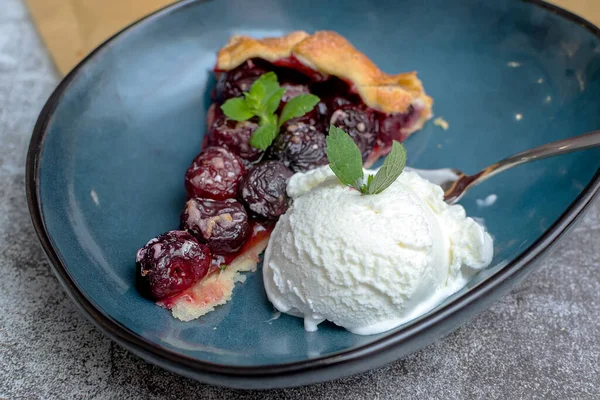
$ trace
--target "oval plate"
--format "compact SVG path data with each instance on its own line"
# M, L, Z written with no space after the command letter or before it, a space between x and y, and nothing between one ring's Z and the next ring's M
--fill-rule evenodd
M211 71L218 50L233 33L261 36L279 35L294 30L336 29L387 72L416 70L436 102L433 110L451 124L447 132L430 123L406 142L411 166L419 168L455 167L473 172L503 157L530 147L600 128L600 32L589 23L553 6L508 0L484 1L344 1L224 0L212 2L183 1L154 14L120 32L89 55L56 89L41 113L30 144L27 168L28 202L37 233L59 279L79 308L106 334L136 354L171 371L209 383L244 388L262 388L292 386L328 380L373 368L407 355L455 329L523 279L588 206L600 187L600 151L596 149L533 163L508 172L474 189L462 202L470 215L482 218L496 241L494 264L477 275L467 287L424 316L388 333L360 337L324 323L315 334L304 332L301 320L284 315L277 319L263 292L260 273L249 274L246 282L235 289L233 301L199 320L184 324L139 295L134 286L134 252L150 238L176 226L185 195L182 180L186 168L200 148L213 78ZM481 201L491 194L497 195L496 203Z

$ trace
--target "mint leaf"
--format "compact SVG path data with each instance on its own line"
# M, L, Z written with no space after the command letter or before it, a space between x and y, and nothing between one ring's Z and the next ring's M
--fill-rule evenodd
M275 113L279 106L281 99L284 94L286 90L285 88L280 88L274 92L268 100L266 104L266 113L271 114Z
M249 143L254 147L262 150L266 150L278 134L277 127L277 117L274 115L265 115L267 116L262 116L258 127L251 137Z
M360 189L361 193L366 194L368 194L368 190L373 180L374 176L375 175L368 175L367 180L367 182L362 185L361 185Z
M259 97L254 97L248 92L243 92L244 98L245 98L245 102L250 110L251 110L255 112L259 111L261 108L261 98Z
M263 150L268 148L277 135L281 125L289 119L301 116L313 109L320 99L313 95L301 95L294 98L287 103L282 112L282 119L278 119L276 112L287 89L280 87L275 72L269 72L260 76L251 86L249 91L243 93L244 97L229 99L220 107L228 118L237 121L245 121L255 116L259 116L259 126L250 139L250 145Z
M317 105L320 100L317 96L310 94L301 94L289 100L282 110L279 121L279 127L281 127L284 123L293 118L299 117L309 112Z
M257 86L261 86L265 88L270 88L272 91L280 87L279 86L277 75L272 71L264 74L255 80L252 86ZM252 93L252 87L250 89L250 93Z
M331 125L329 129L329 134L326 140L326 151L328 159L330 163L330 167L339 180L346 185L350 186L362 191L361 186L364 175L362 167L362 159L360 151L353 139L345 132L341 129Z
M241 97L228 99L221 107L221 108L225 115L229 118L236 121L244 121L252 118L255 114L249 107L246 101Z
M405 146L394 140L392 146L392 150L385 159L382 167L377 172L372 180L368 184L368 194L376 194L380 193L392 184L402 172L406 165L407 157Z
M268 72L268 73L261 75L252 85L246 97L250 99L257 109L264 109L271 98L280 88L275 72Z

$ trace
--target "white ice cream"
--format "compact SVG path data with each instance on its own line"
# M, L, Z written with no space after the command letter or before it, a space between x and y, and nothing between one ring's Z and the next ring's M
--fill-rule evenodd
M432 309L445 298L460 289L474 272L490 264L493 251L492 239L486 231L471 218L466 217L463 206L444 204L442 188L423 179L413 172L406 171L389 187L379 195L362 195L357 191L341 184L327 165L309 172L295 174L290 180L287 190L294 203L277 223L266 251L263 271L265 288L269 299L279 311L304 318L306 330L313 331L323 320L329 320L357 334L375 334L391 329Z

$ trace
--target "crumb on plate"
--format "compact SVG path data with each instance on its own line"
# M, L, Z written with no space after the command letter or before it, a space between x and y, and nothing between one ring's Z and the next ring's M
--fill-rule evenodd
M438 117L433 120L434 125L441 127L444 130L448 130L449 128L449 123L442 117Z

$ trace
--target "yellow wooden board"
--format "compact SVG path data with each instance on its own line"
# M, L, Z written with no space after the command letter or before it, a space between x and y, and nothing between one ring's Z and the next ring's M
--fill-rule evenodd
M33 19L56 64L59 71L64 74L71 70L84 56L113 34L134 21L173 2L173 0L26 0ZM599 26L600 26L600 0L553 0L552 2L580 15Z

